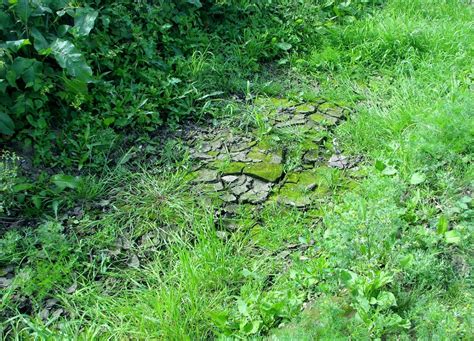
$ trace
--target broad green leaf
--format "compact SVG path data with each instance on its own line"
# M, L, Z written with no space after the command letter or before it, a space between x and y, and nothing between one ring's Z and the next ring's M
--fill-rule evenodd
M29 39L22 39L18 40L12 41L7 41L4 43L0 44L0 48L4 48L8 49L13 52L17 52L18 51L23 47L31 44Z
M443 234L447 232L448 231L449 223L448 219L446 215L441 215L438 221L437 228L437 233L439 234Z
M63 189L67 188L76 189L78 186L80 182L80 178L69 175L62 174L58 174L51 177L51 181L59 188L62 190Z
M31 13L31 9L29 4L29 0L17 0L15 4L15 12L18 17L23 23L27 23L28 19L29 18Z
M62 37L68 33L71 28L71 26L69 25L60 25L58 28L57 33L59 37Z
M8 70L5 77L11 87L17 87L16 83L16 79L20 76L16 74L14 70L10 69L11 70Z
M48 48L49 44L43 35L38 29L34 27L31 31L31 35L33 38L33 43L35 50L39 52Z
M109 126L115 121L115 118L113 117L108 117L103 119L104 125Z
M14 185L12 189L14 193L26 191L34 187L34 185L30 183L20 183L22 184L18 184Z
M412 185L416 185L420 184L424 182L426 177L425 176L423 173L415 173L411 176L410 180L410 184Z
M357 274L349 270L342 270L341 273L341 278L345 285L350 286L357 280L358 276Z
M77 79L69 79L66 77L64 77L64 85L65 91L66 89L68 93L80 94L85 95L88 93L87 83L81 80Z
M202 6L202 2L201 4L200 0L187 0L187 2L193 5L198 8L201 8Z
M397 302L395 297L393 293L387 291L383 291L381 292L380 292L377 298L377 303L382 309L386 309L391 307L393 306L397 306Z
M6 93L7 83L4 79L0 79L0 93L4 93L2 94Z
M400 264L402 268L406 269L410 267L412 265L414 258L413 254L409 254L407 255L401 259Z
M92 70L87 64L84 57L80 52L70 41L57 38L50 46L53 55L58 63L62 68L66 69L69 75L78 79L85 81L90 81L92 77Z
M32 201L34 205L37 209L40 209L42 205L42 198L40 196L36 195L32 197Z
M461 241L461 237L460 233L456 230L450 230L445 233L445 239L448 244L457 244Z
M382 161L378 160L376 160L375 164L375 168L380 171L383 171L386 167L386 166Z
M392 176L398 173L397 169L392 166L387 166L387 167L383 169L382 173L383 175Z
M261 323L261 321L257 320L253 321L249 321L240 326L240 328L246 335L250 335L255 334L259 331Z
M10 119L9 115L3 112L0 112L0 133L6 135L12 135L14 132L15 125L11 118Z
M282 50L287 51L291 49L292 47L292 45L288 43L284 42L281 42L277 44L277 47Z
M95 21L98 15L98 11L94 10L90 8L77 8L74 19L74 27L78 36L87 36L90 32L94 26Z
M24 81L28 87L34 84L35 79L36 79L38 74L42 73L42 63L34 59L30 59L21 57L17 57L14 61L11 68L15 73L17 77L21 77Z
M249 316L249 314L247 304L243 299L239 298L237 301L237 303L238 309L240 314L244 316Z
M11 66L12 70L16 73L17 76L21 76L26 70L32 66L35 61L34 59L25 58L21 57L16 57Z
M12 17L4 11L1 8L0 11L0 31L4 30L6 31L13 26L13 24Z

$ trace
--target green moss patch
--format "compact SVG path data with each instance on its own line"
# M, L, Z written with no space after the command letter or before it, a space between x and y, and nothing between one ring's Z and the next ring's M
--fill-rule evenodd
M283 166L280 164L261 162L263 163L258 163L246 166L243 171L244 174L261 179L268 182L276 182L282 176L283 172Z

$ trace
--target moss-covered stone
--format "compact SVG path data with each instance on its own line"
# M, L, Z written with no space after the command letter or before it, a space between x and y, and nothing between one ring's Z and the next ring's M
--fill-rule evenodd
M231 146L230 151L233 152L238 152L246 150L254 146L257 142L254 140L255 141L246 142Z
M246 163L242 162L232 162L220 160L210 163L208 166L216 170L224 176L227 175L232 175L241 174L243 169L246 165Z
M274 182L278 180L282 176L283 172L283 166L280 164L261 162L263 163L258 163L246 166L243 170L243 173L248 175L254 177L261 179L268 182Z
M306 114L313 113L315 110L315 106L314 106L310 104L304 104L297 106L295 109L295 113L300 114Z
M210 169L201 169L195 172L194 171L194 176L192 181L198 183L205 183L214 182L218 180L218 172L214 170Z
M267 155L262 152L258 149L257 148L253 148L247 155L247 159L248 158L255 162L260 162L264 161L267 157Z
M302 150L306 151L311 150L317 150L319 149L319 145L318 143L314 141L312 137L309 137L302 141L301 144Z
M203 192L218 192L223 190L224 188L223 184L219 181L220 182L212 183L207 183L200 186L200 190Z
M345 116L345 112L344 108L341 107L336 104L327 102L318 107L320 108L318 109L327 115L337 118L341 118Z
M257 150L264 151L268 151L273 150L271 149L275 147L275 143L269 138L265 138L261 140L260 140L256 146L254 148Z
M293 172L286 175L285 183L297 183L299 180L299 173L295 172Z
M298 185L304 190L310 190L308 189L317 185L322 182L321 176L313 171L304 171L299 174L299 178Z
M312 114L309 116L310 120L317 124L328 125L328 126L336 124L338 120L334 117L325 115L321 113L314 113L316 114Z
M242 162L231 162L229 163L228 163L221 168L220 169L221 173L224 175L241 174L246 164Z
M289 183L285 183L280 190L277 198L278 202L293 206L300 208L306 207L306 206L310 205L312 201L310 196L308 192L302 191L300 186L297 184Z
M314 199L326 193L328 189L325 178L317 170L311 169L300 172L291 173L286 177L284 185L280 189L277 196L277 201L286 204L297 207L305 207L311 204Z
M310 149L304 154L303 161L306 163L313 163L319 160L319 150L317 149Z

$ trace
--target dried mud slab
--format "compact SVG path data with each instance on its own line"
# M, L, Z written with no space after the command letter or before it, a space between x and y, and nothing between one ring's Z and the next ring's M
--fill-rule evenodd
M321 173L327 163L329 167L346 168L353 166L355 162L346 162L345 156L334 156L329 161L325 158L324 139L328 132L343 120L348 113L348 109L329 102L322 101L307 103L297 103L286 99L270 98L257 100L255 106L263 112L272 129L296 129L305 139L302 146L304 152L302 159L303 169L285 175L285 146L276 146L266 141L259 141L255 134L247 132L237 132L227 127L220 127L191 131L183 139L189 147L190 157L197 166L195 171L189 175L194 185L193 189L198 194L213 197L227 205L240 203L261 204L271 199L284 204L304 209L326 192L328 186Z

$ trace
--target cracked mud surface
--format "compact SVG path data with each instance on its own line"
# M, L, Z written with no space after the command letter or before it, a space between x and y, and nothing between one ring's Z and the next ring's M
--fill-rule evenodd
M241 132L229 127L222 127L188 132L184 139L189 148L191 158L196 166L190 177L197 193L211 196L227 204L240 203L261 204L267 201L275 201L300 208L309 206L328 190L328 184L322 174L327 167L344 168L352 168L356 162L338 154L328 157L328 151L325 145L329 132L347 116L349 110L333 103L323 101L307 103L297 103L284 99L273 98L259 101L264 107L264 117L272 130L289 130L303 138L300 146L303 152L300 166L290 172L286 172L286 145L273 141L264 137L259 139L255 132Z

